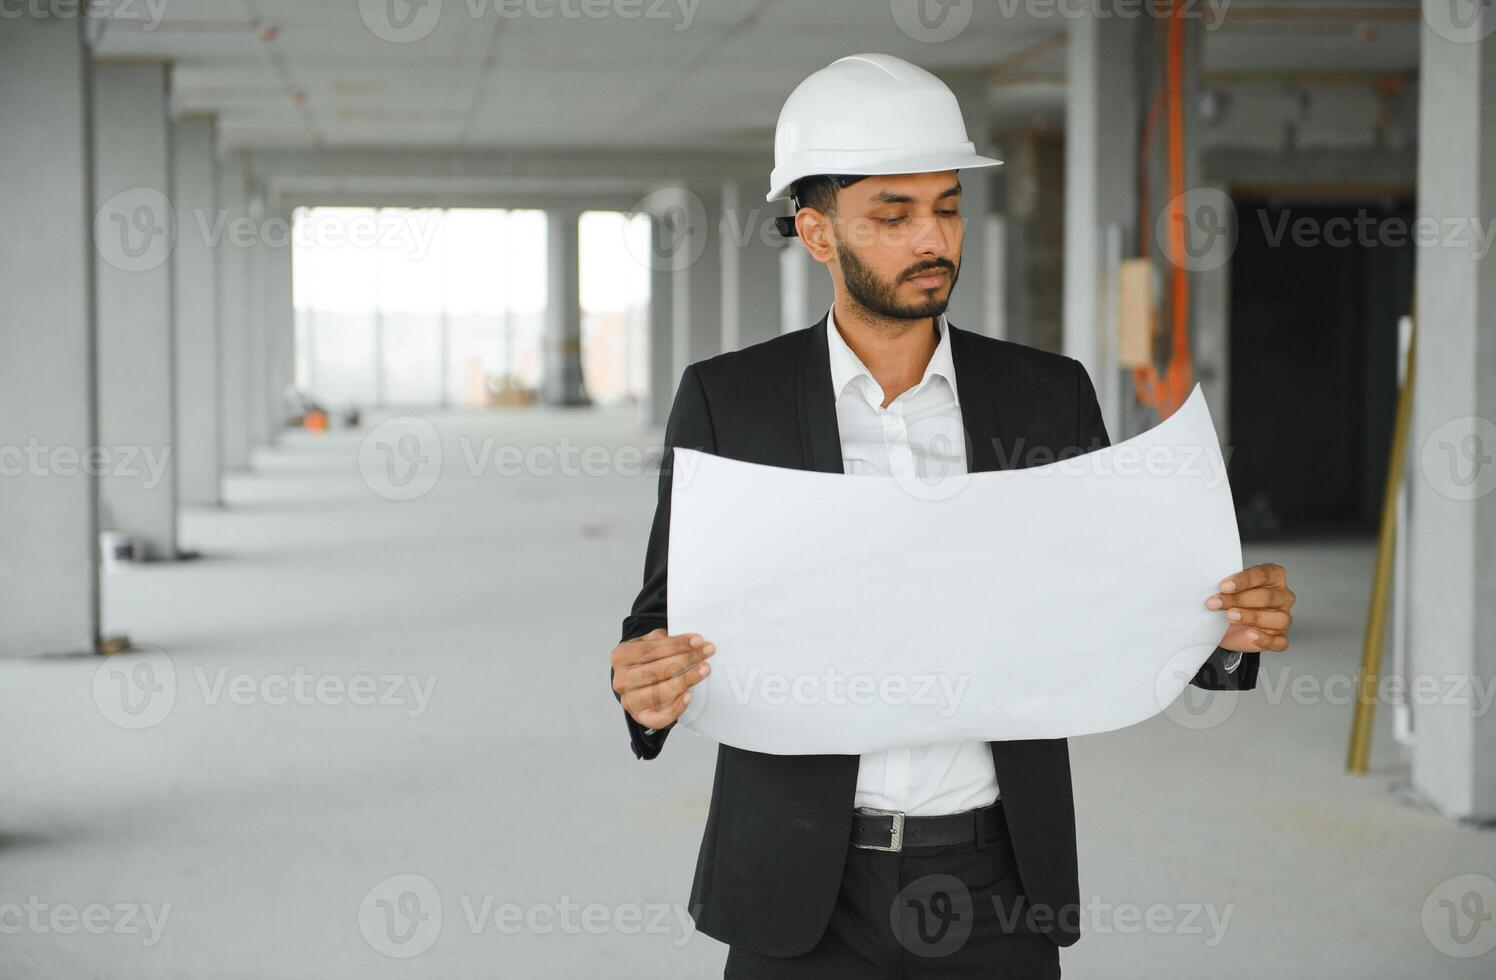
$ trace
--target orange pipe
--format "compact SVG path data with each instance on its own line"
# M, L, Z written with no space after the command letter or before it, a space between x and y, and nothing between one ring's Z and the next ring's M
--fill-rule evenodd
M1161 376L1155 364L1133 370L1134 387L1140 404L1156 408L1161 421L1182 406L1192 386L1193 368L1188 335L1189 309L1189 286L1185 260L1185 244L1183 124L1183 20L1177 0L1171 0L1167 26L1166 86L1167 94L1167 169L1170 199L1166 226L1170 269L1172 327L1169 360ZM1145 213L1140 213L1139 228L1140 239L1145 236ZM1150 110L1146 136L1151 136L1153 114Z

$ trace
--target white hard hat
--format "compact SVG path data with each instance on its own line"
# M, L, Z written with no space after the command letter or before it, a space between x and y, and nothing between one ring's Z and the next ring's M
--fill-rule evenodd
M866 53L844 57L805 78L786 99L778 119L775 136L775 160L767 202L786 198L795 180L815 174L881 175L930 172L998 165L1003 161L977 154L968 136L957 100L948 87L930 72L888 54Z

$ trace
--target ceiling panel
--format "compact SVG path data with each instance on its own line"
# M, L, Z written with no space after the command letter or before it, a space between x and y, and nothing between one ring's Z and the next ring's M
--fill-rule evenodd
M915 5L895 0L416 0L115 0L116 17L105 24L95 49L102 58L162 58L173 62L175 110L219 113L221 138L229 145L476 146L750 147L770 137L781 101L801 78L843 54L884 50L936 70L989 69L1064 35L1071 21L1057 12L1075 6L1038 0L972 0L946 5L952 19L932 28L905 15ZM1419 27L1416 0L1317 2L1230 4L1227 19L1204 34L1205 65L1211 72L1402 71L1417 65ZM1055 118L1063 99L1064 45L1050 45L1037 57L1021 59L1012 70L1038 79L1034 84L994 86L991 105L996 119Z

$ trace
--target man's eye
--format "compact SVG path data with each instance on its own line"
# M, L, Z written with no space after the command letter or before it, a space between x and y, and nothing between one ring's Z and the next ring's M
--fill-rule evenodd
M953 209L945 209L937 212L940 215L948 217L954 217L959 215L959 210Z
M885 217L879 219L882 224L887 225L891 225L900 223L906 220L906 216L896 216L894 217Z

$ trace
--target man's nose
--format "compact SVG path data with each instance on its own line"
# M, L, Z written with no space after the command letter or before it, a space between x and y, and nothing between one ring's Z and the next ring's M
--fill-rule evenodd
M923 258L928 257L945 256L949 250L950 243L941 222L933 217L928 219L913 222L914 226L910 244L915 254Z

